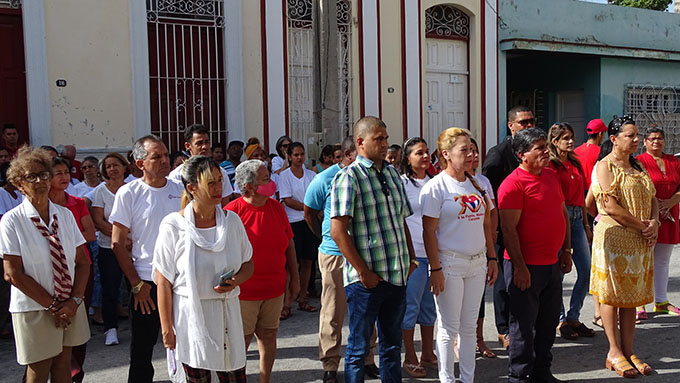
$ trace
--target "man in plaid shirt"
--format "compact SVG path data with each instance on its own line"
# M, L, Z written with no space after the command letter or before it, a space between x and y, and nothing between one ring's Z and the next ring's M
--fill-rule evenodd
M417 265L405 218L413 213L397 170L384 161L388 146L386 124L376 117L367 116L361 119L354 125L354 136L358 155L354 163L342 169L333 179L331 193L331 236L345 258L344 281L348 307L350 332L345 359L345 382L364 382L363 364L368 352L373 325L377 318L380 337L380 373L382 382L401 382L400 352L402 339L401 324L405 308L405 292L407 278Z

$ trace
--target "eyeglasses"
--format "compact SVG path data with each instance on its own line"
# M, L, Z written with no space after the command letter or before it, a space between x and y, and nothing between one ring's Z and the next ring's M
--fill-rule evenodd
M31 173L26 175L22 177L23 179L24 180L30 183L34 183L38 181L38 180L42 181L46 181L50 179L51 175L51 173L47 171L39 173Z
M384 193L386 197L390 197L390 192L386 177L382 172L378 171L377 176L378 179L381 184L382 192Z
M531 119L527 119L515 121L515 123L517 123L525 127L529 125L535 125L536 121L536 119L534 118L529 118Z

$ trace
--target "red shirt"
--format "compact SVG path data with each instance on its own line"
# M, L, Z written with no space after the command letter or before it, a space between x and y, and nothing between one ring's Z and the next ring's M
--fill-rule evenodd
M562 163L563 166L556 166L551 160L549 167L557 172L558 178L565 201L566 206L570 206L583 207L585 200L583 190L586 189L583 176L580 171L575 165L568 161Z
M653 157L647 153L643 153L637 157L646 169L656 189L656 197L659 199L668 199L677 191L680 184L680 162L674 155L663 154L662 160L664 164L665 176L661 171ZM675 244L680 243L680 232L679 209L677 204L671 208L670 213L675 221L668 220L660 216L661 225L659 229L657 242L664 244Z
M566 225L562 207L564 199L557 175L552 169L548 168L543 169L540 175L534 175L518 167L503 181L498 190L498 201L499 209L518 209L522 211L517 228L521 250L526 264L531 265L550 265L556 263L558 259L558 253L565 239ZM505 260L510 258L506 249L504 256Z
M228 204L225 208L238 214L244 226L253 249L252 259L254 264L254 272L250 279L240 286L240 300L264 300L278 297L284 293L286 281L286 257L285 253L293 233L284 209L279 202L269 198L264 206L260 207L252 206L241 197Z
M90 215L89 211L83 199L78 197L72 196L65 192L66 196L66 204L63 206L70 210L74 217L79 229L82 234L83 228L81 221L82 217ZM92 264L89 253L85 245L85 251L87 256Z
M584 176L585 176L585 188L586 192L590 187L591 183L591 175L599 154L601 148L597 145L585 143L574 149L574 152L577 156L579 161L580 161Z

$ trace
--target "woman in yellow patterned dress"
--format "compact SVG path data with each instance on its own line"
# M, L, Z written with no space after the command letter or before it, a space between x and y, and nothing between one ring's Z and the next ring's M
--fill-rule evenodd
M638 146L638 128L629 116L615 117L607 128L613 147L612 152L596 165L597 178L593 180L592 189L597 201L597 208L602 217L595 228L593 247L590 292L599 298L604 329L610 345L605 367L628 379L640 373L646 375L652 374L652 368L633 353L633 343L635 324L635 308L653 301L653 249L658 231L658 206L652 181L639 162L632 157Z

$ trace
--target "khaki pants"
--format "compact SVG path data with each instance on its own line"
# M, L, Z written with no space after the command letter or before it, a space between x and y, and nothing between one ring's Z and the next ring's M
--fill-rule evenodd
M340 352L342 341L342 331L343 323L347 310L346 296L343 284L343 268L344 258L341 256L329 255L318 252L318 260L322 281L321 305L319 323L319 355L324 371L337 371L341 357ZM373 351L376 345L377 334L374 326L369 354L365 361L366 366L374 363L374 355Z

